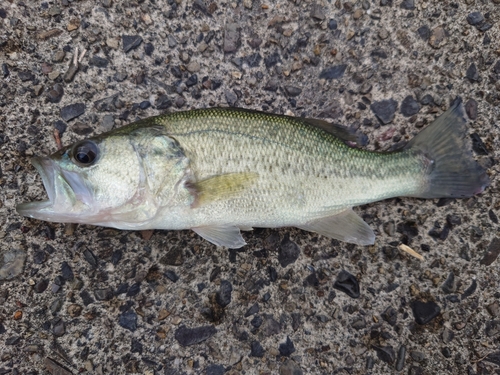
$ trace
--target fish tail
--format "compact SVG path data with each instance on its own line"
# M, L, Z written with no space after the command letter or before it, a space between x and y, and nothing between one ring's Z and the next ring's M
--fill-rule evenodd
M413 196L422 198L467 197L483 192L489 184L489 178L484 169L474 160L470 147L470 141L468 136L464 109L461 98L457 97L447 111L416 136L406 145L405 149L422 156L428 161L426 183L422 190Z

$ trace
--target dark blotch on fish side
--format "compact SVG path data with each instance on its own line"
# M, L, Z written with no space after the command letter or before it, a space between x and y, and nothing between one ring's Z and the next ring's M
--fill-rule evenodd
M320 79L325 79L329 80L336 79L340 79L344 74L347 67L347 65L345 64L340 64L342 65L338 65L327 68L322 71L319 76Z
M189 346L197 344L202 342L215 335L217 331L215 327L211 325L209 326L204 326L193 328L188 328L182 324L175 332L174 336L177 341L183 346Z
M69 105L62 108L60 113L61 117L64 121L69 121L81 115L85 112L85 104L83 103L75 103L70 105Z
M120 326L133 332L137 329L137 314L132 310L128 310L124 312L119 316L119 324Z
M412 301L412 310L416 323L420 325L424 325L428 323L432 320L439 315L441 310L439 306L433 301L425 302L418 300Z
M353 298L358 298L360 295L360 289L359 284L355 276L344 270L342 270L339 274L333 286L336 289L341 291L345 293L349 296Z
M293 263L297 260L300 254L300 249L298 245L294 242L290 240L288 236L286 236L281 243L278 252L278 260L282 268L284 268Z
M370 107L372 111L381 123L383 126L393 121L398 105L397 101L393 99L388 99L386 100L379 101L371 104Z
M123 49L125 53L129 52L131 50L136 48L141 44L143 40L141 36L137 35L122 35L122 39Z

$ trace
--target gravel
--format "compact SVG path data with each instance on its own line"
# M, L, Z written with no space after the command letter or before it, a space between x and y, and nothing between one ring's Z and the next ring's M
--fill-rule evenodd
M246 0L227 3L212 1L111 1L88 2L63 0L55 2L13 1L0 4L0 145L0 373L15 374L137 373L146 374L375 374L488 374L500 371L500 323L498 258L500 254L498 189L500 76L498 0L471 2L365 1L261 2ZM74 226L22 218L15 212L16 203L46 198L41 180L28 160L58 150L57 136L63 146L146 117L177 110L229 105L308 118L324 118L366 134L368 150L396 150L445 111L457 94L464 99L469 139L474 157L489 170L491 185L483 194L471 198L429 200L401 197L354 208L376 233L376 244L362 248L292 228L256 229L243 234L248 245L236 251L217 248L189 231L134 232L84 225ZM403 243L425 256L421 261L398 249Z

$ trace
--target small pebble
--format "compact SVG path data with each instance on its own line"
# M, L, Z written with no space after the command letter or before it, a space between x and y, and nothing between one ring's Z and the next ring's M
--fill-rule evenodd
M202 326L194 328L188 328L182 325L175 331L174 338L183 346L189 346L201 343L216 334L217 330L214 326Z
M137 329L137 320L138 318L136 313L132 310L128 310L124 312L119 316L119 324L120 326L133 332Z
M329 80L336 79L340 79L344 74L347 67L346 63L341 65L338 65L327 68L322 71L321 72L319 76L320 79L325 79Z
M415 300L412 304L412 309L415 320L419 325L424 325L432 321L436 317L440 314L441 310L439 306L433 301L426 302Z
M262 346L259 341L252 341L251 346L250 344L251 349L250 356L253 357L261 358L264 356L265 352L264 348Z
M85 104L83 103L73 103L75 104L68 105L62 108L60 113L61 117L64 121L69 121L81 115L85 112Z
M222 280L221 283L220 288L216 294L216 301L220 306L224 308L225 307L231 302L232 285L229 281L225 280Z
M360 289L359 284L355 276L344 270L342 270L338 275L336 280L333 286L336 289L341 291L345 293L349 296L353 298L359 298L360 294Z
M291 354L295 352L295 348L293 343L291 339L287 336L287 338L285 342L280 344L278 349L281 356L285 356L287 357L291 355Z
M393 121L398 105L397 101L393 99L388 99L380 101L373 102L370 106L370 108L382 125L386 125Z
M137 35L122 35L122 46L125 53L129 52L131 50L136 48L141 44L143 40L141 36Z
M278 260L282 268L284 268L293 263L297 260L300 254L300 249L298 245L287 237L281 242L278 252Z

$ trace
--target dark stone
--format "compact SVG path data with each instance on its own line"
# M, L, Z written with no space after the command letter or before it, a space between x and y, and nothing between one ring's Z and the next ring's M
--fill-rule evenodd
M231 301L232 285L229 281L225 280L222 280L221 283L219 291L216 294L216 302L222 307L226 307Z
M268 315L265 318L261 331L262 333L265 337L269 337L274 335L280 333L281 329L280 325L272 316Z
M315 272L314 272L309 275L309 277L308 275L304 281L304 286L309 286L318 287L319 285L319 281L317 276Z
M112 299L114 295L112 289L108 287L109 288L98 289L94 291L94 295L97 301L107 301Z
M465 109L469 119L474 120L477 118L477 114L478 106L477 102L473 99L469 99L466 103L465 105Z
M420 105L419 104L413 97L414 96L408 96L402 101L400 110L401 114L406 117L410 117L418 113L420 109Z
M370 107L372 111L381 123L383 126L393 121L398 105L396 101L392 99L388 99L386 100L379 101L371 104Z
M136 296L140 291L141 284L142 283L138 282L132 285L127 292L126 296L131 297Z
M442 339L444 343L450 343L453 339L455 336L454 332L451 330L447 328L444 328L442 335Z
M70 105L69 105L62 108L60 113L61 117L64 121L69 121L81 115L85 112L85 104L83 103L75 103Z
M39 250L35 252L33 256L33 260L35 264L43 264L47 259L47 255L44 250Z
M393 364L395 359L395 354L394 350L392 346L382 346L384 347L373 346L373 347L377 353L378 358L383 361L389 364Z
M241 43L240 38L240 26L236 23L227 22L225 27L223 45L223 49L225 53L233 53L237 50Z
M172 102L168 96L163 94L159 96L156 101L156 108L162 110L167 109L172 106Z
M466 72L466 78L468 78L471 82L478 81L479 79L479 75L476 64L474 63L472 63L469 67Z
M302 90L303 89L293 86L285 86L284 89L288 97L295 97L301 94Z
M105 68L108 66L109 62L108 60L99 56L95 55L90 59L89 64L100 68Z
M382 49L380 48L376 48L378 49L373 50L370 55L373 57L378 57L383 59L387 59L388 57L387 53Z
M260 315L256 315L250 322L250 323L254 328L258 328L262 325L263 321L262 317Z
M176 282L178 281L179 277L174 271L168 270L167 269L164 274L168 279L175 283Z
M498 224L499 223L497 215L495 214L493 210L490 209L488 212L489 217L492 222L496 224Z
M278 52L274 52L273 54L269 55L264 59L264 63L267 69L269 69L277 64L277 63L282 61L280 56Z
M485 145L478 134L473 132L470 136L472 141L472 148L477 155L488 155L488 152Z
M48 100L52 103L59 103L64 93L64 90L62 85L58 83L56 83L51 90L48 91L46 95L47 95Z
M45 291L47 289L49 282L48 280L40 280L34 285L34 289L35 293L41 293Z
M232 107L233 107L236 105L238 98L238 97L234 91L232 90L226 90L225 93L225 98L227 103Z
M484 32L492 28L493 26L492 24L485 22L475 27L479 30L479 31Z
M217 331L215 327L211 325L209 326L202 326L194 328L188 328L182 325L175 331L174 338L183 346L189 346L197 344L202 342L208 339L217 333Z
M30 81L34 80L35 78L34 74L30 71L22 71L18 72L18 74L19 79L23 82Z
M414 0L403 0L403 1L400 6L402 9L411 10L415 9L415 5Z
M53 324L52 332L54 336L59 337L63 336L65 333L65 324L63 320L59 318L57 318Z
M252 341L251 346L251 351L250 356L253 357L261 358L264 356L265 352L265 351L260 343L261 342L254 340L256 341Z
M224 367L224 366L217 364L210 364L206 369L205 375L223 375L226 371Z
M137 48L142 42L143 40L141 36L137 35L122 35L122 43L124 52L126 53L133 49Z
M65 132L67 128L67 124L64 122L60 120L56 120L53 125L56 130L58 131L60 137L61 136L65 133Z
M276 282L278 277L277 271L273 266L269 266L268 269L269 274L269 278L271 282Z
M467 17L467 22L471 25L476 26L480 24L485 20L483 15L479 12L471 12Z
M500 334L500 321L498 320L492 320L487 322L486 321L485 329L485 333L487 337L494 337Z
M331 30L336 30L338 27L337 21L333 19L330 19L328 23L328 28Z
M147 56L151 56L154 51L154 47L152 43L149 42L144 45L144 51Z
M351 323L351 327L357 330L363 329L366 328L366 322L364 318L362 317L358 317Z
M175 247L168 251L167 254L160 259L160 263L165 265L176 266L182 265L184 262L184 258L182 250L180 247Z
M417 324L421 325L425 325L431 321L440 314L441 309L436 303L432 301L426 302L416 300L412 302L412 309L415 320Z
M495 74L499 74L500 76L500 60L498 60L495 65L494 64L493 70Z
M445 347L441 349L441 352L445 358L450 358L452 354L450 349L449 347Z
M260 308L258 303L254 303L247 311L244 316L247 317L248 317L255 314L259 312Z
M293 343L289 337L287 336L286 342L284 343L280 343L279 347L279 351L281 356L289 356L296 351Z
M123 82L128 76L128 74L124 72L116 72L113 77L114 80L118 82Z
M266 84L264 88L264 90L269 91L276 92L279 86L279 84L278 80L274 79L270 79Z
M6 331L6 329L2 323L0 321L0 335L4 334Z
M426 42L429 38L431 34L431 32L430 28L426 25L422 26L417 30L417 31L421 39L425 40Z
M382 318L392 326L396 326L395 325L397 322L397 311L392 307L388 307L384 312L382 315Z
M485 360L492 363L497 364L495 365L500 366L500 351L496 351L496 352L489 353L484 359Z
M406 347L405 345L401 345L398 351L397 360L395 365L395 369L400 372L403 368L405 363Z
M10 337L5 340L5 344L10 346L11 345L15 345L20 342L21 338L21 336L14 336Z
M80 291L80 296L84 305L87 306L95 301L93 299L90 295L88 291L84 290L81 293Z
M442 284L441 288L445 294L448 294L456 292L457 285L455 281L455 276L453 272L450 272L447 278L443 284Z
M133 353L137 353L142 354L143 350L143 344L138 340L134 338L132 338L131 347L131 352Z
M116 266L120 261L122 258L123 254L122 250L116 250L112 253L111 258L111 263Z
M83 251L83 253L84 259L94 268L96 268L98 264L97 258L96 257L92 251L87 248Z
M190 87L196 85L198 82L198 78L196 74L192 74L186 81L186 86Z
M319 78L322 79L332 80L333 79L340 79L344 74L347 67L347 65L345 64L340 64L342 65L338 65L327 68L321 71Z
M461 296L462 301L463 300L467 298L473 294L476 291L477 287L477 283L475 279L473 279L471 284L464 292Z
M94 102L94 106L98 111L103 112L112 112L116 110L117 106L120 102L119 98L120 94L121 93L117 93L113 95L99 100L98 100Z
M336 289L341 291L345 293L352 298L358 298L360 295L360 289L359 284L355 276L344 270L342 270L338 275L336 280L333 286Z
M315 3L311 5L310 17L320 21L325 19L325 9L319 4Z
M119 324L120 326L133 332L137 329L137 320L138 318L136 313L132 310L127 310L122 313L119 317Z
M75 277L75 275L74 275L70 265L69 266L68 262L62 262L61 267L61 273L64 280L69 281L73 280Z
M290 240L288 236L286 236L281 243L278 252L278 260L282 268L284 268L293 263L297 260L300 254L300 249L298 245L294 242Z
M435 105L433 97L429 94L427 94L420 100L420 104L425 105Z
M246 57L245 60L249 67L257 67L259 66L261 61L262 61L262 57L259 53L255 53L251 55Z
M142 110L144 110L150 107L151 106L151 102L149 101L143 101L139 104L139 108Z

